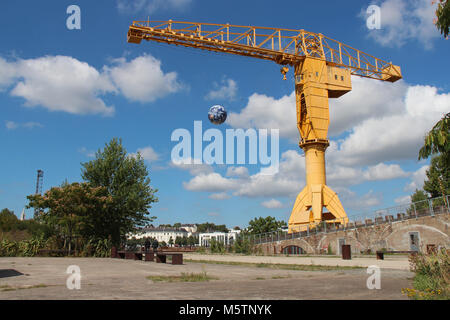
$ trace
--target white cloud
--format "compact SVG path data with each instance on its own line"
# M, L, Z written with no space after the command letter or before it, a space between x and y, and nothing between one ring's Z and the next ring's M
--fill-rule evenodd
M378 163L377 165L364 167L340 165L333 163L333 157L331 157L332 160L328 161L327 170L327 184L335 186L347 186L356 185L368 181L374 181L389 180L411 176L411 172L406 172L397 164L392 164Z
M388 0L384 1L376 1L375 4L379 5L381 9L381 29L368 30L369 36L382 45L392 47L400 47L411 40L415 40L421 43L425 49L430 49L433 45L433 40L440 37L440 33L434 24L436 6L432 4L430 0ZM361 16L365 24L367 16L365 15L366 8L363 8Z
M38 128L42 128L43 126L41 123L37 122L31 122L19 123L12 121L6 121L6 128L9 130L13 130L18 128L21 127L29 129Z
M220 216L220 213L216 212L208 212L207 215L212 217L216 217Z
M114 59L115 65L111 67L105 67L104 69L118 89L127 99L144 103L147 102L152 102L169 94L174 93L180 90L183 86L177 81L177 72L164 73L161 69L161 61L149 55L144 55L128 61L124 58Z
M140 153L142 158L147 161L151 162L159 160L159 155L152 147L148 146L146 147L137 149L137 153ZM134 156L136 156L136 154L131 154Z
M9 130L13 130L17 128L18 128L18 124L16 122L12 121L6 121L6 125L5 123L7 129Z
M283 204L279 201L275 199L270 199L272 200L265 201L261 203L261 205L267 208L272 209L282 208L283 206Z
M220 192L222 193L214 193L208 196L210 199L217 200L225 200L230 198L232 197L225 192Z
M96 157L95 156L95 152L93 151L88 150L86 147L82 147L78 149L78 152L85 155L86 156L90 158Z
M422 189L424 182L427 177L425 172L429 169L429 165L424 165L416 171L412 173L411 178L411 182L406 185L404 189L404 191L410 192L414 192L417 189Z
M161 10L171 10L169 9L180 10L185 9L193 0L117 0L117 7L120 13L144 13L149 14L154 13Z
M382 203L382 193L377 193L371 190L365 194L359 195L352 191L348 189L344 188L338 188L339 196L342 203L344 203L345 207L349 209L353 209L355 211L368 213L371 207L377 206Z
M212 167L208 166L206 173L201 171L196 174L186 167L195 176L189 181L183 183L185 189L192 191L215 192L223 192L232 191L234 195L248 197L281 196L293 196L300 192L303 184L304 186L304 159L295 150L287 150L281 157L279 172L273 175L268 175L259 173L249 176L248 171L245 167L229 167L227 171L227 176L232 176L237 178L225 178L220 174L212 171Z
M16 77L16 69L14 65L0 57L0 91L4 90L4 89L13 84L14 80Z
M44 126L41 123L37 122L26 122L22 124L22 126L29 129L37 128L41 128Z
M10 95L25 99L25 107L31 107L41 106L51 111L61 111L76 114L101 114L109 117L114 114L114 106L110 106L105 103L103 96L110 94L121 93L128 99L132 101L150 102L180 90L181 85L177 80L176 72L163 73L161 69L161 62L148 54L128 61L124 58L115 59L113 66L106 66L100 71L87 63L68 56L48 56L32 59L18 59L14 61L6 61L0 57L0 90L10 90ZM30 123L27 127L34 127Z
M211 173L207 174L201 173L203 174L198 175L193 178L188 182L183 183L184 188L190 191L199 191L218 192L222 192L230 190L236 189L238 185L238 181L233 179L228 179L223 177L217 173Z
M351 129L362 122L370 118L380 118L387 114L393 114L400 113L404 110L398 107L403 105L403 101L409 86L402 80L392 83L379 81L352 76L352 91L337 99L329 99L330 120L329 131L329 136L332 137L338 135Z
M402 177L407 177L409 174L404 171L398 164L387 165L383 163L376 164L378 165L368 167L367 171L365 171L363 175L364 179L368 181L385 180L389 180Z
M11 91L12 96L20 97L25 99L25 106L30 107L34 107L40 105L51 111L63 111L75 114L99 113L105 115L112 115L114 112L114 107L106 105L98 96L103 93L116 91L109 79L88 64L66 56L46 56L40 58L24 60L19 60L8 63L15 68L16 83L14 87Z
M225 78L221 80L221 84L220 85L214 81L213 86L216 88L212 90L205 96L206 101L207 100L227 100L232 101L236 97L237 91L238 89L237 84L234 80Z
M226 175L230 177L248 177L249 175L248 169L247 168L242 166L238 167L235 167L231 166L233 167L228 167L227 170Z
M183 159L183 163L172 162L172 160L169 164L170 166L176 168L183 170L187 170L192 175L208 174L214 172L213 168L209 165L204 163L199 164L195 164L196 161L192 158L186 158L188 159Z
M332 159L346 165L366 165L395 160L416 158L423 141L423 137L432 127L450 108L450 93L440 94L435 87L418 85L408 87L404 101L402 105L398 105L394 113L386 113L382 116L374 116L355 126L349 136L340 143Z
M285 137L298 140L299 134L296 125L295 93L293 92L291 95L282 97L278 99L261 94L254 93L249 98L247 105L242 109L240 113L236 113L230 112L227 119L227 123L234 128L241 128L276 129L280 129L280 137Z
M411 203L411 196L409 195L405 196L402 196L395 199L394 200L395 203L398 204L406 204Z

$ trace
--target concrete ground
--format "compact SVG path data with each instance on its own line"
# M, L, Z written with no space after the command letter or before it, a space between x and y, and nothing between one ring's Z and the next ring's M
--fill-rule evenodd
M305 271L262 268L248 266L186 262L182 265L160 264L150 262L104 258L45 258L41 257L25 258L5 258L0 258L0 299L175 299L236 300L253 299L261 300L266 299L280 300L285 299L407 299L401 292L402 288L411 287L412 273L401 268L395 269L382 268L381 273L381 289L369 290L366 285L369 274L363 269L324 271ZM179 275L183 272L192 273L204 272L218 279L207 282L153 282L145 278L150 275ZM81 272L81 290L67 290L66 282L69 276L66 271L70 265L79 265ZM343 260L336 258L312 258L315 264L325 264L327 260L331 265L342 264ZM250 262L270 262L276 257L266 257L248 256L244 258ZM280 257L279 263L296 263L307 261L291 257ZM219 258L236 259L232 256L208 256ZM193 255L189 254L184 257L191 260ZM198 258L206 259L201 255L194 255Z

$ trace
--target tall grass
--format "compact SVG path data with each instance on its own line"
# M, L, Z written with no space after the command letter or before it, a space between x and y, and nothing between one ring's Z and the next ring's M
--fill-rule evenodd
M413 280L413 288L402 289L402 292L411 298L421 300L435 300L439 299L450 300L450 255L445 249L429 255L419 254L410 256L410 265L411 271L415 272L415 276Z
M0 241L0 257L30 257L39 255L39 250L44 249L51 250L58 249L61 247L54 238L45 239L42 235L41 237L34 237L28 240L14 241L5 238ZM91 239L83 243L81 248L77 253L78 255L86 257L92 256L95 257L109 257L111 252L111 241L107 239Z
M16 241L11 241L7 239L3 239L0 243L0 256L7 257L13 257L17 256L28 257L37 255L38 251L43 248L47 245L47 241L42 236L37 238L33 238L28 240Z

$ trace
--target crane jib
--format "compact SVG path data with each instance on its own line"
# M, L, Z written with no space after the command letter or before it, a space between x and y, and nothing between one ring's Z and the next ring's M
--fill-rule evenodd
M129 27L128 36L128 43L139 43L144 40L173 44L213 51L270 60L282 65L289 65L293 66L307 57L326 60L328 65L349 69L352 75L393 82L402 78L400 67L374 57L323 35L302 30L244 26L238 26L226 24L216 24L170 21L146 21L140 22L136 21Z

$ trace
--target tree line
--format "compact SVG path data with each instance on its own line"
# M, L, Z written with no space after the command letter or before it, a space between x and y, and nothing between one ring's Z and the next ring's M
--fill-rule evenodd
M35 218L26 222L33 236L38 236L47 240L51 240L52 248L65 249L70 253L73 249L80 250L88 250L100 243L107 250L113 245L118 246L126 240L126 235L152 222L156 217L149 215L152 204L158 201L156 195L157 189L152 188L148 170L141 155L130 155L123 146L121 139L113 138L103 149L96 152L95 159L81 164L81 176L84 181L71 183L66 181L57 187L53 187L42 195L38 194L26 196L29 202L26 208L35 208ZM21 223L14 222L10 214L2 211L2 231L4 225L18 225L12 228L20 228Z

